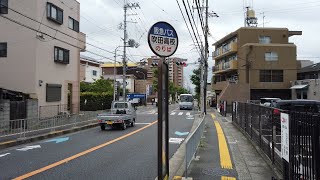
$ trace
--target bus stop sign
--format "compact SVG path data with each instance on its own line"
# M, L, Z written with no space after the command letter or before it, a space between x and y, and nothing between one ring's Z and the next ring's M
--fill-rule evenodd
M156 22L150 29L148 35L148 43L150 48L153 52L155 54L160 57L168 57L174 54L177 49L178 45L178 38L177 34L175 30L169 23L165 22Z

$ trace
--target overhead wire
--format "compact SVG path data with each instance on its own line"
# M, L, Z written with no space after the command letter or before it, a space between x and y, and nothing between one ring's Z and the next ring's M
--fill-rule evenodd
M114 52L101 48L92 44L86 42L70 35L66 33L52 27L45 24L43 24L43 26L47 27L66 36L67 36L80 42L84 43L88 45L104 51L109 53L114 54ZM41 22L30 17L11 8L6 6L8 9L24 17L37 23L41 24ZM56 37L51 37L54 38Z
M197 42L198 43L194 45L200 45L200 44L196 35L193 25L191 21L191 19L188 12L186 5L184 0L182 0L183 4L185 8L186 13L188 17L189 22L191 26L193 34L194 34L195 39ZM201 52L200 50L201 56L204 60L205 58L203 54L203 47L201 39L200 38L201 46Z
M55 40L59 41L66 44L79 49L82 50L83 50L82 48L68 42L57 38L53 36L41 31L29 26L17 21L10 18L6 16L0 15L0 17L1 17L10 21L19 25L28 29L42 34L54 39ZM108 57L101 55L91 51L86 50L86 52L93 54L97 56L99 56L109 60L113 60Z
M192 35L189 27L184 15L180 5L178 1L179 0L176 0L177 3L180 11L185 23L188 30L190 36L194 44L195 46L196 44L194 39ZM200 51L196 45L196 51L197 50L200 56L202 56L202 51L200 55Z

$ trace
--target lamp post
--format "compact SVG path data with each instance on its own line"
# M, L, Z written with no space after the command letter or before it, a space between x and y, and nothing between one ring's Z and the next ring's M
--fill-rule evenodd
M113 97L113 101L115 101L116 97L116 87L117 89L116 84L116 64L117 52L118 48L122 47L123 46L120 46L116 47L114 54L115 54L114 59L114 90Z

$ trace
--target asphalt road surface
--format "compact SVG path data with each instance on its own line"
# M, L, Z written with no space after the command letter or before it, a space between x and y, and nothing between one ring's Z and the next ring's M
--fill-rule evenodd
M157 175L157 111L156 106L151 106L139 108L137 112L136 127L130 127L125 130L108 130L102 131L97 127L58 137L41 141L10 148L0 151L0 179L42 179L88 179L135 180L154 179ZM180 111L177 105L171 105L169 109L169 138L186 138L192 126L194 119L194 111ZM180 145L178 142L172 142L169 147L170 158L174 154Z

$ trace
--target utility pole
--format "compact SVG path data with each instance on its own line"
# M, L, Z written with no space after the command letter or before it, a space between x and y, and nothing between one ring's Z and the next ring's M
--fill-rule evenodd
M140 8L139 4L137 3L128 3L126 2L128 1L124 0L124 37L123 42L124 40L123 46L124 50L123 48L123 101L127 100L126 99L126 71L127 67L126 56L127 38L127 9L138 8L136 7Z
M206 13L206 18L205 22L206 20L205 31L205 52L204 69L204 112L206 115L206 104L207 88L207 84L208 68L208 50L209 52L208 45L208 28L209 30L208 25L208 0L206 0L206 10L205 15Z

